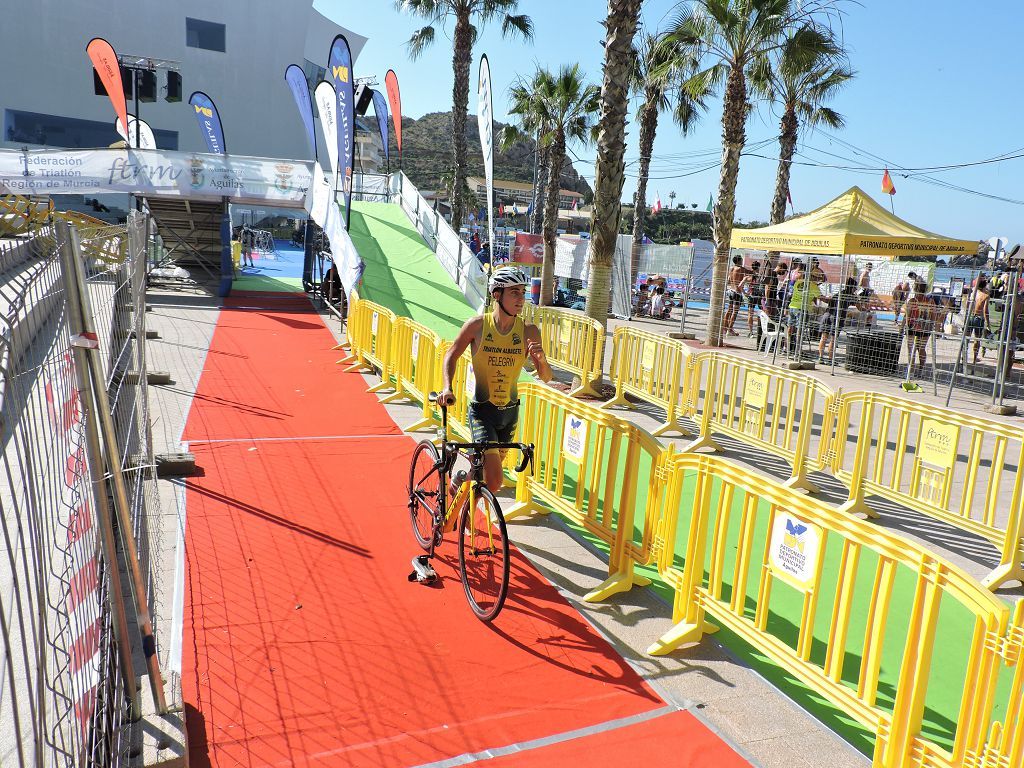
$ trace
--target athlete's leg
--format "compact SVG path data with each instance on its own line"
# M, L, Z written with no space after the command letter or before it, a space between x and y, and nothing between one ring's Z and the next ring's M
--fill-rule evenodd
M491 492L496 494L503 488L503 479L502 458L505 451L496 451L492 450L486 452L484 459L484 480L486 485Z

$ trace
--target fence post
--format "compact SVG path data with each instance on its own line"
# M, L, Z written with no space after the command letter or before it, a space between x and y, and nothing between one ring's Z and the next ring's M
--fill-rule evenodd
M868 454L870 448L874 417L874 401L870 394L866 394L863 400L863 407L854 455L854 463L850 485L848 500L839 507L840 511L850 514L862 513L871 518L876 518L880 516L866 503L863 482ZM837 422L835 441L846 440L848 436L841 422ZM838 457L838 444L835 448Z
M807 462L809 454L810 440L813 427L815 386L808 382L804 386L804 396L801 408L800 424L797 439L792 476L783 484L787 487L806 491L810 493L817 493L819 489L807 479ZM827 416L823 413L822 434L823 441Z
M148 608L144 582L130 518L128 497L122 472L121 454L116 438L106 386L101 367L98 363L98 349L93 349L91 354L85 354L92 385L108 465L126 566L129 574L129 582L135 603L137 620L142 637L142 649L146 659L154 701L159 714L166 714L167 708L152 623ZM76 231L68 226L66 239L70 244L69 277L74 280L79 297L77 301L82 332L95 338L92 315L85 277L79 256L80 252Z
M710 372L708 376L703 405L701 411L700 432L698 437L681 450L691 452L706 448L719 452L721 448L711 435L712 431L711 424L715 408L716 384L719 366L717 357L715 353L703 353L708 356L702 357L699 352L696 357L697 362L689 383L692 388L693 402L695 406L700 396L700 374L705 362L710 363Z
M141 715L141 701L132 662L128 627L122 593L118 560L103 468L103 459L99 435L98 405L93 395L90 379L86 374L89 364L86 348L73 345L74 367L86 428L86 439L93 493L109 580L109 602L113 617L112 624L127 697L131 704L132 719L137 720ZM72 242L70 235L71 229L67 221L56 221L55 228L65 283L65 294L67 298L69 325L72 336L81 336L85 331L75 264L79 252L76 242Z

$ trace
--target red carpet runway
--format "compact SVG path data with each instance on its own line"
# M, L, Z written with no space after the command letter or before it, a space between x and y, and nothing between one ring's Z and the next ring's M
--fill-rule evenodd
M218 323L184 434L202 472L187 483L187 568L183 678L192 766L392 766L489 764L496 766L616 765L669 756L675 766L738 766L747 764L692 715L669 708L521 555L515 554L509 603L493 626L482 625L470 612L457 577L452 540L441 547L440 583L432 589L407 582L411 558L418 551L409 526L404 486L414 441L400 432L357 374L342 374L330 334L304 298L266 294L228 299Z

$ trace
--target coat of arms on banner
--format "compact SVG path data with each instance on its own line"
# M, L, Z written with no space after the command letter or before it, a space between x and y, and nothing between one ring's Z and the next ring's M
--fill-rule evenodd
M291 188L291 180L293 172L293 167L291 164L281 163L274 166L276 173L275 188L282 192L288 192Z
M572 414L567 414L564 425L563 434L563 451L566 457L578 463L583 460L587 445L587 423L582 419Z
M769 557L769 567L774 574L798 589L806 590L812 587L817 574L821 542L821 530L816 526L802 520L780 509L776 515L771 534Z
M190 158L190 181L192 188L196 189L201 187L205 184L204 163L202 159L197 157Z

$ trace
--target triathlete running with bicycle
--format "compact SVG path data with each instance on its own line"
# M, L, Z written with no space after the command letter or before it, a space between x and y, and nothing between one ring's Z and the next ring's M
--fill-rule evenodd
M470 319L462 327L445 357L443 366L444 388L440 399L444 405L452 405L455 401L452 384L458 359L470 347L476 388L469 406L469 421L474 442L512 442L518 421L519 405L517 382L527 359L532 362L540 378L547 383L553 376L543 350L539 329L534 325L525 323L520 315L525 303L528 278L519 268L508 266L496 269L489 279L488 288L494 300L494 311ZM484 459L484 482L493 493L502 488L502 459L504 451L488 450Z

